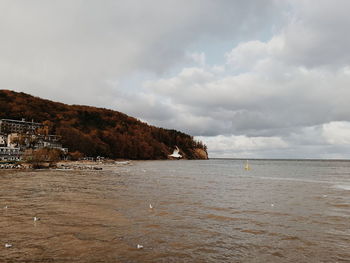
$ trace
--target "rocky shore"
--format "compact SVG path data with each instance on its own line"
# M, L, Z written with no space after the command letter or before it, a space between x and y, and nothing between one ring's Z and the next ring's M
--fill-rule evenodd
M0 164L0 169L27 169L26 167L20 164Z
M56 163L45 162L37 163L4 163L0 164L0 169L15 170L41 169L65 170L95 170L93 171L103 170L107 166L119 166L130 165L131 161L126 160L120 161L109 160L107 161L64 161Z

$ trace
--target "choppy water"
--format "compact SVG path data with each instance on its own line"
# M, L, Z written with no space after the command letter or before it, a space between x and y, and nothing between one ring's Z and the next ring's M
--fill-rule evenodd
M132 166L108 167L103 171L36 171L32 172L0 171L0 262L350 262L350 162L338 161L280 161L262 160L250 161L252 171L243 171L244 162L239 160L211 160L207 161L161 161L135 162ZM33 222L33 216L41 217L41 221ZM11 243L13 247L5 248L4 243ZM137 244L143 245L144 249L136 249ZM149 203L155 208L150 210Z

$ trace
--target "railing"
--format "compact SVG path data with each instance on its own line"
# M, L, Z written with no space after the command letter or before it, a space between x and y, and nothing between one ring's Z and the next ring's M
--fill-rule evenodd
M22 154L22 151L21 153L20 148L16 148L4 147L0 147L0 155L18 155Z

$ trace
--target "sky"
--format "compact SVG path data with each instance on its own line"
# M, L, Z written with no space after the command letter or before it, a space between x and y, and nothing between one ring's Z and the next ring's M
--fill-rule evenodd
M0 87L70 104L80 104L109 108L126 113L150 124L183 131L206 143L208 147L209 157L260 158L350 158L350 15L350 0L127 0L51 0L0 0Z

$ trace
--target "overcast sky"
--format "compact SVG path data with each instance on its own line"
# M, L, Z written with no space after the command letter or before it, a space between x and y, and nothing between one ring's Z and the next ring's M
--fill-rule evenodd
M263 158L350 158L350 14L350 1L346 0L118 0L30 0L0 0L0 88L24 92L45 98L70 104L81 104L109 108L123 112L154 125L184 131L203 141L208 145L210 157Z

